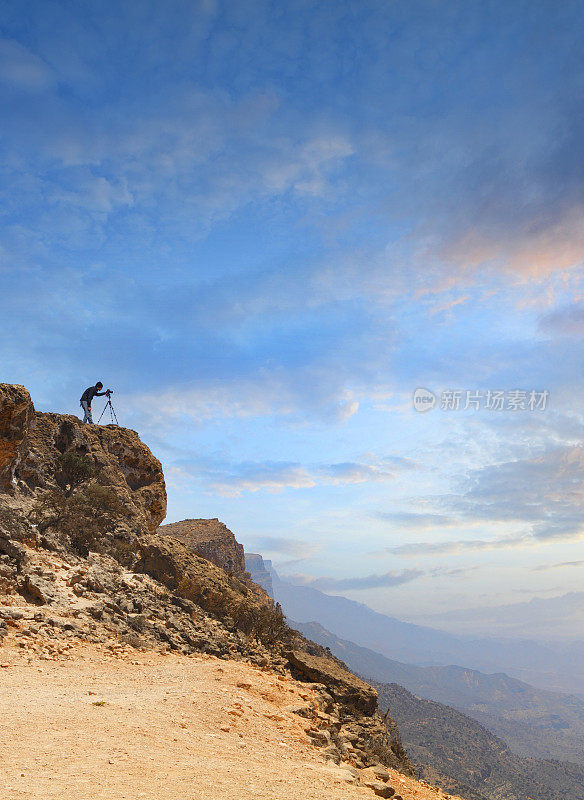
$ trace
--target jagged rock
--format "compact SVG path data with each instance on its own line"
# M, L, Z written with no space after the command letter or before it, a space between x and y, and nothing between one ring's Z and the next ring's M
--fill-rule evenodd
M377 706L377 692L359 678L343 669L334 661L322 657L310 655L298 650L292 650L287 653L288 658L293 667L310 680L315 682L324 683L335 700L344 704L355 708L365 714L373 714Z
M35 411L29 394L25 387L18 385L0 384L0 490L14 492L14 473L20 462L27 443L27 438L35 420Z
M392 798L395 794L395 790L389 785L371 776L360 774L359 777L359 783L362 785L372 789L376 795L385 798ZM365 773L368 770L364 770Z
M245 571L244 547L238 543L233 533L221 522L216 518L211 519L187 519L179 522L166 524L158 528L158 533L168 536L181 542L192 552L204 558L225 570L236 575L242 576Z
M53 602L57 596L54 588L54 584L40 576L36 575L26 575L23 588L30 596L44 604Z
M112 488L127 511L131 524L138 530L155 531L166 515L166 489L161 465L135 431L115 426L83 425L76 416L50 413L36 413L28 393L24 387L0 383L0 491L32 495L39 489L54 488L59 485L58 457L66 452L89 457L99 472L100 485Z
M4 563L0 563L0 578L14 578L16 574L16 569L12 565Z
M139 631L143 630L147 620L146 616L144 614L140 614L130 613L127 618L130 626L136 630Z
M0 617L3 617L7 619L18 620L23 619L24 613L18 609L8 608L0 608Z
M107 592L114 592L118 589L119 581L119 575L112 574L112 567L106 568L100 563L98 554L91 554L90 559L91 565L85 575L84 581L85 587L92 591L100 593Z
M328 760L332 761L337 764L339 764L341 760L341 755L335 745L331 744L323 749L322 752L323 756Z
M139 556L134 568L138 572L145 572L161 582L170 589L183 595L189 591L193 593L208 594L214 591L220 594L227 600L231 597L236 599L227 582L227 577L222 569L212 564L207 560L193 553L182 543L169 537L154 534L140 538L138 544L138 552Z
M354 774L347 769L346 769L339 763L339 769L336 775L342 780L349 784L356 784L358 781Z
M306 732L308 736L312 739L313 743L323 747L329 745L331 741L330 734L325 730L314 730L309 728Z
M366 775L372 778L382 781L388 781L390 776L388 770L384 767L379 765L375 765L366 769L362 774Z
M359 734L353 731L349 730L343 729L340 736L341 740L345 741L351 744L355 743L359 738Z
M298 715L303 717L307 719L311 719L314 716L315 710L310 704L305 703L303 704L291 704L284 707L284 710Z

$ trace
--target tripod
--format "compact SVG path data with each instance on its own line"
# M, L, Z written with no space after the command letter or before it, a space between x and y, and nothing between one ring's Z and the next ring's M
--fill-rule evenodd
M98 424L100 424L102 418L109 406L109 408L111 423L109 424L114 424L119 426L118 420L114 409L111 400L111 398L108 394L108 399L104 408L98 420Z

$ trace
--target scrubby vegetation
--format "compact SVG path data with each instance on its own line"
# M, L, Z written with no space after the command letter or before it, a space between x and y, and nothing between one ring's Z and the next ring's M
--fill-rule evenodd
M57 487L47 490L41 494L34 507L32 517L40 535L53 533L66 538L73 548L82 553L92 550L99 552L103 549L103 541L104 533L114 533L119 524L127 519L128 512L114 489L101 483L97 467L89 456L66 452L59 457L55 476Z
M92 459L86 455L67 451L59 456L57 460L57 468L55 472L55 477L60 487L65 490L66 496L70 496L73 492L80 484L89 480L97 474L97 468Z
M179 583L177 589L178 594L196 603L225 622L231 620L234 627L248 635L255 637L267 645L286 641L290 634L280 603L273 604L269 602L259 606L252 593L239 581L239 591L248 594L241 599L234 601L232 597L228 596L223 592L210 590L199 585L191 578L183 578Z

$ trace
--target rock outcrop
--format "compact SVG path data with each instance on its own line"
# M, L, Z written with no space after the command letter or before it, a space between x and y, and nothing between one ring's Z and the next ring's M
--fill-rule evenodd
M244 547L238 543L234 535L224 523L220 522L216 517L212 519L187 519L182 521L161 526L157 531L162 535L171 537L185 545L187 549L227 571L239 576L243 576L245 569Z
M373 714L377 707L377 693L372 687L330 658L312 655L301 650L292 650L287 653L289 661L298 673L317 683L322 683L326 685L333 698L347 706L353 707L365 714Z
M112 425L85 425L75 416L50 413L36 413L28 392L24 387L0 383L0 490L25 497L37 496L44 490L65 489L66 475L63 470L62 456L66 454L86 459L92 466L101 486L111 489L126 509L128 521L138 530L154 532L166 516L166 493L164 477L161 465L135 431Z
M18 385L0 384L0 490L13 493L15 486L15 471L19 465L26 446L28 436L35 422L35 411L29 394L25 387Z
M271 561L263 559L261 555L253 553L245 553L245 566L251 577L254 582L263 588L270 597L274 598L274 593L271 574L269 568L271 565Z

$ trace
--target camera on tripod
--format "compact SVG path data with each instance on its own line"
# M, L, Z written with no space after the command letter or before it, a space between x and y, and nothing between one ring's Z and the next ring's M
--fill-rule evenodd
M119 425L117 417L111 401L111 394L113 394L113 390L108 389L105 393L107 397L107 401L105 406L98 420L98 424L100 424L102 418L107 410L109 410L110 420L111 418L111 424Z

